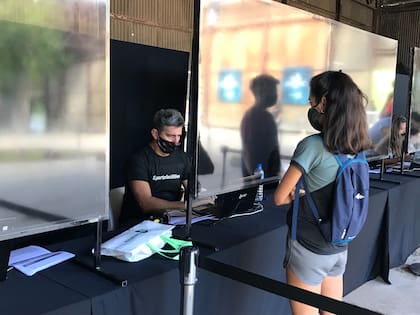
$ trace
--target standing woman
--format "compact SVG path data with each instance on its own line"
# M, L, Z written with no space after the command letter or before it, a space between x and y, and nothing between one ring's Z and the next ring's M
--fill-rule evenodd
M353 155L371 147L366 119L365 104L365 98L363 93L348 75L340 71L327 71L313 77L310 82L310 96L309 100L311 107L308 112L308 118L312 126L321 133L309 136L298 143L288 169L275 192L274 199L276 205L292 203L295 185L303 174L306 185L305 189L310 192L321 217L325 218L331 216L332 191L338 168L338 164L334 156L335 152ZM288 284L336 299L341 301L343 292L343 276L347 259L347 244L333 245L324 239L305 198L299 203L297 230L297 240L292 240L290 236L291 216L291 208L288 214L289 235L287 242L287 249L284 264ZM318 309L296 301L290 301L292 310L294 315L309 314L318 314ZM331 313L320 311L323 315Z

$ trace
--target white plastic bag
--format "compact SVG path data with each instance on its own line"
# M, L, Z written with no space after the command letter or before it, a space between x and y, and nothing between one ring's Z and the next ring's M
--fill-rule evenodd
M128 230L120 234L105 242L101 246L101 255L111 256L125 261L136 262L149 257L156 252L151 248L160 249L165 245L165 241L160 237L163 236L170 237L172 234L172 229L175 227L171 225L167 225L146 220L134 226Z

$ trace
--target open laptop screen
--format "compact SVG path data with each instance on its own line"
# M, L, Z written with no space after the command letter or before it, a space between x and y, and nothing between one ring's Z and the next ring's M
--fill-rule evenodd
M258 186L253 186L251 187L243 188L235 191L219 194L215 200L215 204L214 215L219 218L228 217L234 214L240 213L244 213L250 211L253 207L255 198L257 191Z

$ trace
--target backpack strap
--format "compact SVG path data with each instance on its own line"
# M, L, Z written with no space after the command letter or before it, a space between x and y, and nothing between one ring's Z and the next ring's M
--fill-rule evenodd
M308 203L310 209L318 223L320 223L322 220L319 215L318 211L314 202L311 196L310 192L305 189L305 196ZM303 180L304 186L306 186L304 179Z
M358 162L367 163L365 153L366 152L362 151L358 153L357 153L355 157L353 158L348 158L347 155L340 153L335 154L334 156L339 165L338 173L337 174L336 178L338 178L346 167L350 164L356 162Z
M292 240L296 240L297 221L299 200L299 193L303 175L299 178L299 179L295 187L295 191L293 203L292 216L291 232L291 236Z
M292 216L291 232L291 236L292 240L296 240L297 234L297 223L299 204L299 193L301 185L305 188L305 183L303 175L302 175L296 185L295 190L293 205ZM312 212L318 223L321 221L319 214L317 210L314 202L309 192L305 190L305 196L308 202L310 208Z

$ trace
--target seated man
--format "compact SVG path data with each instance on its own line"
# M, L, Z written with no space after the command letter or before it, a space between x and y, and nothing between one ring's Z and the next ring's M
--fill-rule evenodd
M137 223L146 219L160 217L169 209L176 209L185 210L185 204L182 200L183 194L183 190L186 190L189 173L189 166L187 155L180 149L184 123L184 119L179 111L172 109L161 109L155 115L153 121L153 127L151 131L152 141L142 149L133 155L128 165L125 188L125 192L120 219L120 225L128 225Z

